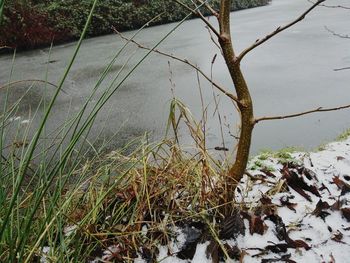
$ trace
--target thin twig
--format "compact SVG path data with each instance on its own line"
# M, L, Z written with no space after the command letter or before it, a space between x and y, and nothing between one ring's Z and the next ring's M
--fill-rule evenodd
M315 8L323 2L326 0L319 0L315 3L301 15L298 18L284 26L280 26L275 30L267 35L261 39L257 39L254 44L242 51L240 55L237 57L237 61L241 61L245 55L254 49L267 41L276 35L285 30L291 27L297 23L303 20L306 16L309 13Z
M342 5L327 5L324 4L320 5L320 6L328 8L337 8L350 10L350 7ZM314 3L313 1L309 0L308 1L308 2L313 3Z
M188 65L197 71L206 79L211 83L220 91L232 100L236 102L237 103L239 103L238 99L236 96L229 92L218 84L216 83L208 76L197 66L192 63L186 59L183 59L173 55L161 51L157 49L152 49L148 47L144 46L132 39L130 39L124 36L124 35L114 28L113 27L114 32L120 36L121 38L134 44L138 47L149 51L151 50L156 53L170 58L181 62Z
M203 15L199 10L194 10L185 4L178 0L173 0L177 3L188 10L188 11L192 12L192 13L200 18L212 31L218 38L220 38L220 34L219 33L209 21Z
M326 26L325 25L325 29L332 34L337 37L345 39L350 39L350 35L341 34L337 33L334 31L330 29ZM335 71L339 71L346 70L350 69L350 67L345 67L341 68L337 68L333 70Z
M257 118L255 120L255 124L261 121L274 120L279 120L284 119L297 117L313 113L322 112L336 111L339 110L346 109L350 108L350 104L348 105L347 105L331 108L325 108L321 107L311 110L303 112L288 115L276 116L272 116Z
M336 71L349 70L350 68L350 67L345 67L341 68L337 68L333 70Z
M219 15L217 11L208 4L208 2L205 2L201 0L196 0L202 4L200 5L204 5L212 14L213 15L216 17L220 16Z
M223 126L221 116L219 109L219 103L217 99L217 96L213 87L212 85L213 97L215 105L215 109L213 115L214 116L216 112L217 114L219 123L221 139L222 141L222 147L215 147L215 150L220 149L220 150L224 150L224 154L226 158L227 156L226 149L227 149L224 138ZM210 74L212 80L213 77L213 69L217 54L215 54L212 60L211 65L211 69Z
M216 47L220 50L220 51L222 55L222 51L220 46L219 43L217 43L213 36L213 35L210 28L208 27L205 28L207 29L210 36L210 38Z
M346 39L350 39L350 35L341 34L337 33L334 31L330 29L326 26L323 27L329 32L335 36Z

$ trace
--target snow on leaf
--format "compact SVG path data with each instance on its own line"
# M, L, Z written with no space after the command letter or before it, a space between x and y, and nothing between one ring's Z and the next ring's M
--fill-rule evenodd
M333 179L333 183L337 185L336 186L341 190L341 195L343 195L349 192L350 192L350 185L346 183L342 180L338 177L340 176L334 176Z
M255 233L262 235L264 234L266 227L266 226L260 216L254 215L255 214L250 214L247 212L242 211L241 213L243 217L249 221L249 231L252 236Z
M316 187L312 185L308 185L304 180L304 179L291 169L289 169L288 165L285 165L281 172L282 172L284 180L285 178L286 180L288 185L306 199L311 202L312 200L310 196L304 191L307 191L319 197L321 197Z

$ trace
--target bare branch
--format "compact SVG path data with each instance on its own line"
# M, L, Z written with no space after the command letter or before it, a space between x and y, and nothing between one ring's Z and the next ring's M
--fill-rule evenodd
M201 0L196 0L202 4L200 5L204 5L212 14L213 15L218 18L219 17L219 13L208 4L208 3Z
M341 68L337 68L333 70L336 71L349 70L350 68L350 67L345 67Z
M219 33L214 27L208 20L208 19L204 17L202 13L197 9L198 10L194 10L180 1L178 0L174 0L174 1L182 6L192 13L200 18L210 29L217 37L220 37L220 35ZM204 4L204 3L205 2L201 3Z
M188 65L194 69L208 81L216 88L225 95L237 103L239 103L238 99L236 96L229 92L227 90L216 83L208 76L197 66L192 63L186 59L183 59L176 56L175 55L166 53L157 49L152 49L148 47L144 46L132 39L130 39L124 36L124 35L114 28L113 27L114 32L121 37L121 38L134 44L139 48L150 51L152 50L154 52L160 55L165 56L183 63Z
M337 33L334 31L330 29L326 26L325 25L325 29L329 32L335 36L346 39L350 39L350 35L345 35Z
M350 108L350 104L348 105L347 105L331 108L327 108L319 107L319 108L303 112L287 115L277 116L273 116L257 118L255 120L255 124L262 121L273 120L279 120L284 119L297 117L313 113L322 112L326 112L335 111L339 110L346 109Z
M270 33L261 39L257 39L254 44L242 51L240 55L237 57L238 61L241 61L245 55L254 49L267 41L276 35L289 28L301 21L305 18L308 13L309 13L315 8L326 0L319 0L315 3L295 20L289 23L284 26L280 26L274 31Z
M346 9L350 10L350 7L341 5L329 5L321 4L320 6L326 7L329 8L337 8ZM313 1L309 0L308 1L308 2L313 3L314 3Z
M337 37L345 39L350 39L350 35L341 34L337 33L334 31L330 29L326 26L325 25L325 29L332 34ZM341 68L337 68L333 70L335 71L339 71L346 70L350 69L350 67L343 67Z
M210 28L206 27L206 29L207 29L210 36L210 38L213 43L220 51L222 54L221 45L220 47L219 43L217 43L213 36L212 32L211 32Z

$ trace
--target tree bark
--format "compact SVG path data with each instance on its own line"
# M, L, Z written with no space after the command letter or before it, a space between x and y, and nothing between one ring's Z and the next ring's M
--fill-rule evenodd
M253 105L250 93L246 82L240 67L240 62L235 55L232 43L232 40L230 32L230 4L231 0L221 0L219 19L220 34L219 41L223 54L226 63L236 91L238 100L238 107L240 111L241 121L240 135L234 164L230 168L228 173L227 188L228 193L227 197L232 200L237 184L243 176L246 168L249 156L252 134L255 122L254 120Z

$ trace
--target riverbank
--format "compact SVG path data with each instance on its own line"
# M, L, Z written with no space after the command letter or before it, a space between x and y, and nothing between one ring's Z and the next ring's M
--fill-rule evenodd
M140 151L147 154L137 162L137 152L125 157L118 152L112 152L97 163L87 163L81 171L85 173L94 172L92 176L72 191L66 191L71 209L65 209L65 219L60 222L61 240L54 242L49 241L41 242L42 246L28 247L42 262L54 262L65 257L83 262L179 262L207 263L216 262L275 262L279 261L294 262L345 262L350 255L348 248L350 244L350 207L348 202L350 195L350 138L344 134L339 141L327 144L321 152L275 152L260 154L250 161L250 167L254 167L259 161L259 167L249 170L237 187L235 202L223 202L221 194L224 184L224 170L216 165L200 162L203 153L198 153L197 157L186 157L175 144L170 149L172 154L167 157L159 155L163 148L153 151L145 144ZM222 216L226 206L235 208L231 216ZM63 243L70 254L60 255L59 250ZM151 154L160 162L156 165L147 161ZM56 225L48 225L45 231L54 234ZM126 174L122 172L120 162L125 165L133 163L133 167L125 168Z
M350 255L350 205L348 201L350 197L350 138L343 135L341 141L333 142L323 146L323 151L313 152L279 152L257 155L250 163L250 167L255 167L258 162L260 167L249 171L239 184L236 194L236 205L240 207L230 219L235 226L229 226L221 223L221 230L214 239L203 239L204 232L209 230L202 226L193 226L190 231L187 225L175 230L175 235L171 240L170 245L159 247L158 261L165 262L190 262L194 263L215 262L275 262L347 262ZM136 262L147 262L147 260L140 254ZM197 244L193 245L193 235L197 235ZM225 255L229 255L232 261L225 259ZM192 257L183 257L184 253Z
M21 49L30 49L71 41L79 38L91 8L91 1L70 0L66 1L59 1L55 0L47 1L6 1L4 11L4 17L2 26L0 28L0 47L5 47ZM149 26L168 23L178 21L184 18L188 13L186 9L174 1L155 0L139 1L99 0L87 34L90 37L113 33L112 26L121 31L130 30L139 28L149 22ZM232 2L231 7L233 11L260 6L269 4L270 0L237 0ZM204 15L208 15L211 13L205 8L200 8ZM213 6L217 5L218 1L214 1Z

